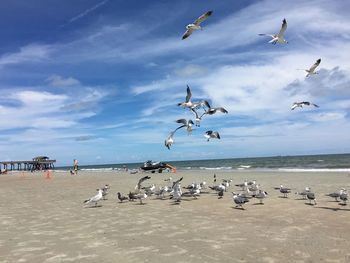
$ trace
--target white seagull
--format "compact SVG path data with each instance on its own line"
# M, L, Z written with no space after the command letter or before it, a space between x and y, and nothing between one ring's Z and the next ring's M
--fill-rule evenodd
M177 203L181 202L182 191L181 188L181 182L183 178L182 176L181 178L173 183L172 190L172 195L173 193L172 199Z
M94 196L92 197L91 198L84 201L84 204L95 203L95 206L97 206L98 201L100 201L103 197L103 190L101 189L95 189L99 192Z
M305 69L305 70L307 73L306 77L310 77L309 76L314 74L318 74L319 73L314 70L319 66L320 62L321 64L321 59L318 59L309 69Z
M188 133L188 135L191 135L192 133L192 129L193 131L192 126L194 125L193 121L189 119L189 120L184 119L180 119L175 122L184 124L181 126L177 128L179 129L185 127L186 127L186 129Z
M285 40L283 35L287 28L287 23L286 19L283 19L282 25L280 30L278 34L274 35L268 34L258 34L261 36L270 36L272 39L268 42L274 44L278 43L282 44L286 44L289 42Z
M303 108L303 106L313 106L318 108L319 106L313 103L307 101L303 101L301 102L294 102L291 108L291 110L293 110L298 107Z
M213 131L209 130L210 131L206 131L205 135L203 136L207 138L207 141L209 141L211 137L212 138L220 139L220 136L218 132L217 131Z
M291 189L289 188L287 188L282 185L280 185L279 191L283 194L284 198L287 198L288 197L288 193L292 192L291 191Z
M243 206L242 205L247 202L249 202L249 199L248 201L247 197L244 196L239 194L233 193L232 192L233 198L233 200L236 205L236 208L240 207L244 210Z
M263 203L263 199L264 199L266 198L268 194L267 192L260 189L259 188L257 195L256 193L255 198L259 199L260 203L261 204L265 204Z
M184 124L178 127L173 131L170 133L168 137L165 141L165 145L170 151L170 145L171 147L174 142L174 140L173 138L176 131L182 128L186 127L189 136L191 134L193 129L192 130L192 125L194 125L193 121L191 120L180 119L175 122L180 123Z
M186 39L187 38L192 34L194 30L198 30L203 28L199 25L204 21L208 18L208 17L212 15L213 11L209 11L202 15L198 18L192 23L187 25L186 28L187 29L183 36L182 35L182 39Z

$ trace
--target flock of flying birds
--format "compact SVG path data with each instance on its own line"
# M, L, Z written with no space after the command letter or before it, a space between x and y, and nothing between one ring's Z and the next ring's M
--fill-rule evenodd
M147 175L140 178L133 191L129 191L128 195L124 195L119 192L117 194L117 199L121 203L125 201L133 201L138 200L140 204L144 204L144 201L152 196L162 200L171 199L175 204L179 204L182 199L186 198L186 200L197 199L203 194L211 194L216 195L218 199L222 199L224 195L232 186L232 179L222 179L222 183L216 184L217 177L214 173L213 184L209 187L205 181L197 182L193 182L185 187L181 187L182 177L175 181L170 177L164 180L168 182L168 185L159 185L157 188L154 183L146 186L141 185L147 180L151 179L151 177ZM243 205L253 199L257 199L259 204L264 205L264 199L267 198L268 194L255 179L251 181L246 180L242 183L235 184L234 186L240 188L232 192L232 200L236 208L244 209ZM99 189L97 189L98 193L94 196L84 201L84 204L97 206L98 202L102 200L107 200L106 196L110 187L107 183L106 185ZM301 200L308 200L310 205L315 205L317 204L315 191L314 193L310 187L305 187L305 189L299 192L295 192L295 194L302 197ZM339 191L333 192L325 195L335 199L341 205L347 205L348 195L347 191L343 187ZM288 196L292 191L292 189L282 185L273 188L280 191L281 197L288 198Z
M222 107L212 107L207 100L193 101L191 100L192 96L191 89L187 84L187 94L184 102L178 103L177 105L182 107L187 108L194 114L195 118L195 123L190 119L188 120L184 119L180 119L175 122L182 124L182 125L173 130L165 141L165 145L169 150L172 143L173 145L174 140L173 138L176 131L182 128L186 128L188 135L192 135L193 125L199 127L203 117L206 116L212 115L218 112L224 113L228 113L228 111ZM217 131L207 130L205 136L208 142L212 138L220 139L220 135ZM199 111L202 109L202 112Z
M228 111L221 107L215 108L211 108L211 107L207 100L192 102L191 99L192 94L190 89L187 84L187 95L185 101L181 103L178 103L178 105L188 109L194 114L195 118L195 124L198 128L202 119L205 115L212 115L217 112L228 113ZM212 15L213 11L208 11L195 20L193 23L186 25L186 31L182 37L183 40L188 38L194 31L198 30L202 30L201 23L208 19ZM165 141L165 145L169 150L174 141L174 136L175 132L182 128L186 128L188 134L191 135L192 131L192 127L194 124L193 120L180 119L175 122L183 125L178 127L170 133L168 137ZM286 19L283 19L282 24L280 31L276 34L258 34L261 36L267 36L272 39L267 43L276 44L286 44L289 42L284 38L284 34L287 28L287 23ZM317 59L317 61L308 69L301 69L307 72L306 77L319 73L315 70L321 64L321 59ZM308 101L302 101L298 102L294 102L291 108L292 111L298 107L303 108L303 106L313 106L318 108L319 106L315 104ZM220 139L220 135L217 131L207 130L204 135L207 139L207 141L212 138ZM201 113L198 112L201 108L205 111Z

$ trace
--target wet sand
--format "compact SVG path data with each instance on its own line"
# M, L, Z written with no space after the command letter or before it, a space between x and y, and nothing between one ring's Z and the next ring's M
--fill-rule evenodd
M115 194L119 191L125 194L132 189L143 174L131 174L124 172L109 171L111 172L79 172L78 176L69 175L69 172L53 172L51 179L45 179L45 173L14 173L0 176L0 262L173 262L350 262L350 205L343 206L324 195L342 188L350 189L350 176L346 173L316 173L248 172L216 171L218 182L222 179L233 179L233 184L255 179L270 194L263 205L258 205L257 199L252 199L246 205L244 210L234 208L230 191L237 191L238 187L232 186L221 201L213 192L202 194L197 200L187 197L177 206L170 199L160 200L153 196L142 205L137 202L118 203ZM175 178L184 177L182 186L198 181L205 181L211 186L214 171L178 171L177 175L167 174L149 174L153 178L143 184L165 185L164 179L171 175ZM317 196L317 206L311 206L294 193L288 198L281 198L279 191L272 189L281 184L293 188L292 192L303 190L306 186L310 186ZM107 199L95 208L85 208L82 201L95 194L95 190L105 184L112 185Z

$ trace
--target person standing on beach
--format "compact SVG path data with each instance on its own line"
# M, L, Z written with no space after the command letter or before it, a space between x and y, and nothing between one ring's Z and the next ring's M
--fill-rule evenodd
M78 173L78 161L79 160L75 159L73 161L73 169L76 176Z

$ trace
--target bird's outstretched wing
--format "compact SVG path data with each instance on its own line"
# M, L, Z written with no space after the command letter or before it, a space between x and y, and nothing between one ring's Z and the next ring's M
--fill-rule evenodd
M298 108L298 104L294 103L291 108L291 110L294 110L297 106Z
M210 16L212 15L213 11L209 11L207 12L199 17L199 18L196 19L193 24L198 25L204 21Z
M268 36L272 38L275 38L275 36L271 34L266 34L262 33L257 35L262 36Z
M283 35L287 28L287 23L286 19L283 19L282 25L280 30L278 34L279 37L283 36Z
M193 28L188 28L184 34L183 34L182 38L183 40L187 38L192 34L193 30Z
M214 107L215 111L219 111L223 113L228 113L228 111L222 107L217 107L219 108L215 108Z
M189 86L187 84L187 89L186 102L189 102L192 96L192 94Z
M313 106L319 108L319 106L313 103L312 104Z
M319 59L310 67L309 71L312 72L318 67L321 62L321 59Z
M218 132L213 132L213 134L216 138L220 139L220 136Z
M143 177L139 180L139 181L137 185L137 189L140 190L142 182L146 180L151 179L151 177L149 176L145 176Z
M182 181L183 177L181 177L181 178L174 182L173 183L172 188L174 188L174 186L178 184L178 183Z
M182 123L183 125L187 125L188 123L186 119L180 119L175 121L178 123Z

